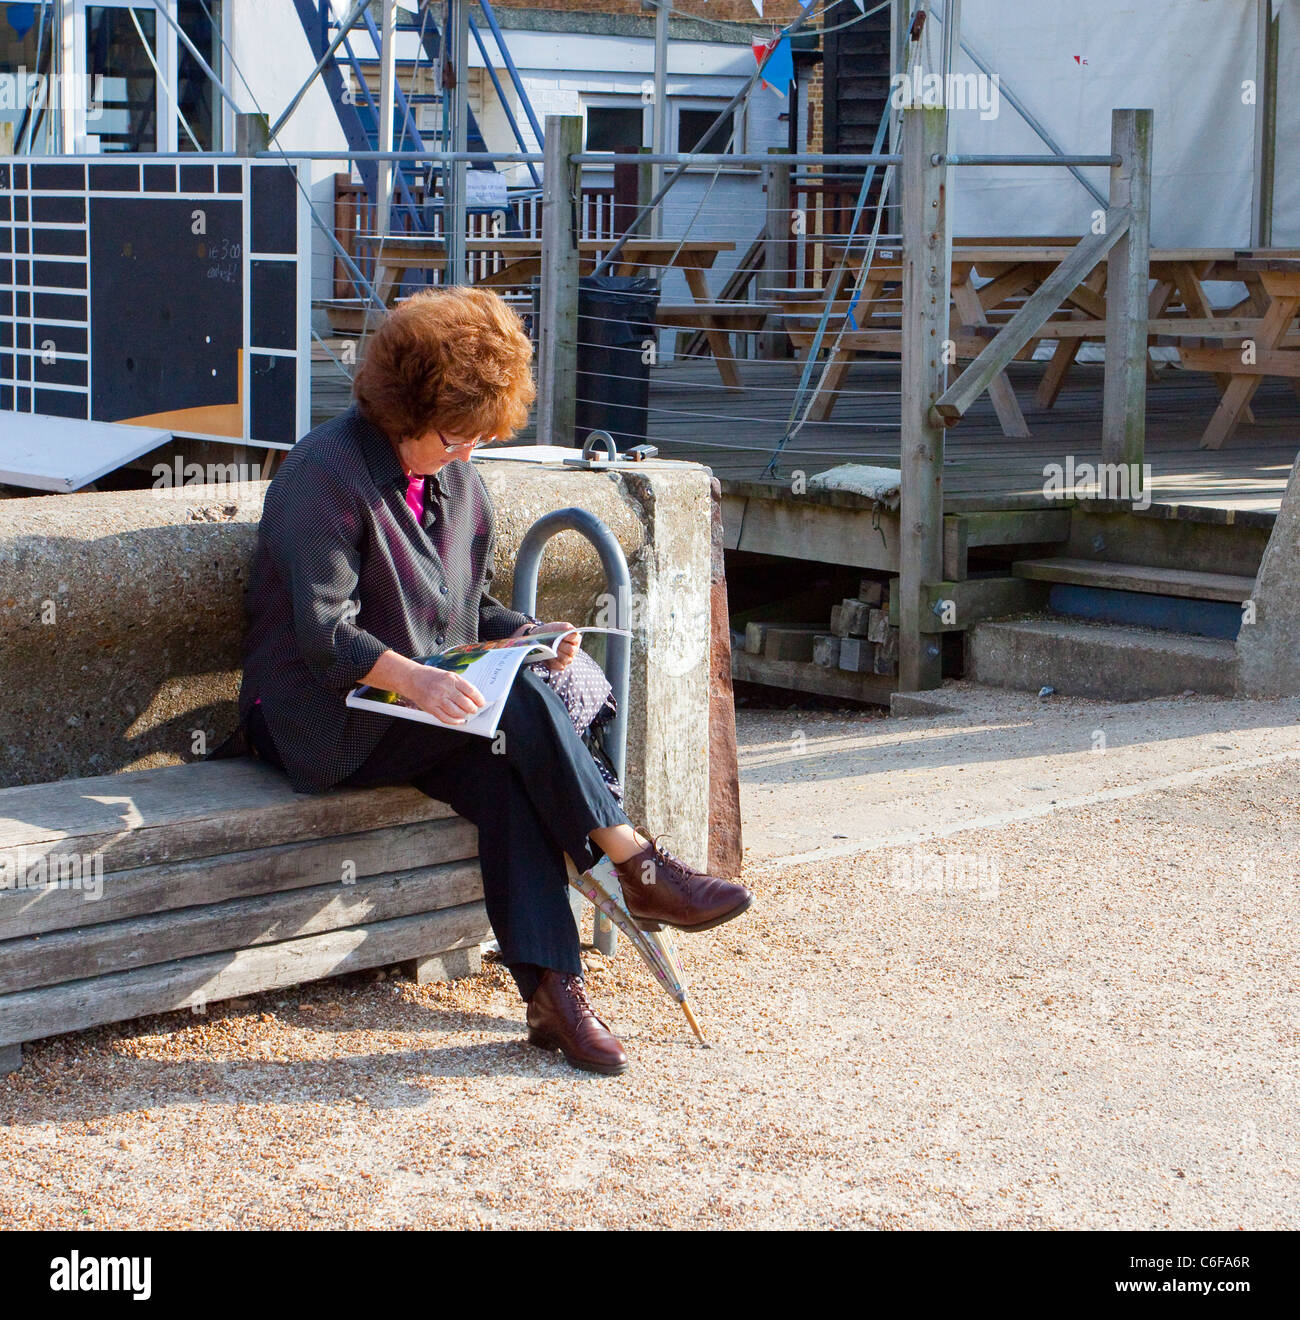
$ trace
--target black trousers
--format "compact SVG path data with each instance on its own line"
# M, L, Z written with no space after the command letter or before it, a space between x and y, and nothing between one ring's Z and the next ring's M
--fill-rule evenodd
M527 666L517 676L494 740L396 717L364 764L341 784L351 788L410 783L429 796L446 803L477 826L486 910L503 957L526 1001L535 990L543 969L581 974L580 943L568 900L566 852L580 871L588 869L603 855L587 836L592 829L630 823L601 776L559 696ZM280 763L259 708L254 707L248 735L259 755L273 764Z

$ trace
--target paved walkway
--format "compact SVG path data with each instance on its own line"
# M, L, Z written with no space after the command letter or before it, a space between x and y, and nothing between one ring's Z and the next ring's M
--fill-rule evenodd
M636 1064L622 1079L585 1078L521 1043L521 1008L500 970L445 988L365 976L39 1043L21 1073L0 1082L0 1198L10 1227L36 1225L1110 1227L1295 1227L1300 1055L1295 984L1300 702L1254 705L1196 700L1115 707L956 689L945 694L962 712L932 721L741 713L749 878L760 902L742 921L682 943L698 1009L715 1046L704 1052L626 952L589 979Z

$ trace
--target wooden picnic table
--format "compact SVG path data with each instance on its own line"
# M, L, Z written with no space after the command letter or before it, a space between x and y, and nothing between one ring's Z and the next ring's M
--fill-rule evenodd
M776 302L739 302L702 300L683 304L659 304L656 313L656 321L659 325L702 331L724 384L732 391L741 391L742 383L731 350L729 334L735 332L755 332L761 330L769 317L782 310Z
M1189 337L1230 338L1261 334L1272 297L1263 286L1264 272L1251 265L1251 254L1228 248L1173 248L1151 250L1150 336L1179 342ZM953 243L951 336L960 355L972 356L1072 251L1075 239L962 241ZM840 336L811 414L820 420L828 416L853 356L862 351L901 351L898 299L902 280L902 252L896 243L877 246L870 269L861 279L860 296L854 310L859 329ZM1042 339L1057 341L1037 394L1038 406L1051 408L1083 341L1105 339L1105 264L1104 260L1062 301L1062 308L1016 356L1028 359ZM1028 429L1005 372L996 375L988 390L1005 435L1027 437ZM847 296L858 283L868 248L865 238L826 243L829 258L844 259L845 277L835 305L847 305ZM1230 308L1213 307L1204 286L1216 282L1245 283L1247 297ZM790 338L800 347L813 338L806 322L816 310L811 300L788 305L795 316ZM1232 375L1225 370L1213 372L1221 391L1227 391ZM1239 384L1233 397L1247 388Z
M722 252L734 250L734 242L721 240L632 238L624 246L609 273L625 277L650 269L680 269L695 301L708 302L709 296L705 274ZM365 236L359 241L374 253L377 274L376 291L389 306L395 292L411 270L444 270L446 262L445 240L432 236ZM466 253L499 253L506 259L503 267L476 280L477 285L498 289L526 285L541 273L542 240L528 237L487 237L466 239ZM600 257L614 246L612 239L584 239L579 242L580 274L590 275Z
M665 308L659 322L703 331L724 384L733 391L742 388L728 336L731 331L748 329L759 309L758 303L737 307L712 301L705 275L721 253L735 249L734 241L635 237L626 242L608 273L617 276L633 276L649 270L680 269L693 302ZM440 238L398 235L365 237L360 241L374 253L376 268L375 291L389 306L410 270L444 270L446 262L445 241ZM541 274L542 246L541 239L521 237L467 238L467 254L498 253L506 260L501 268L474 280L475 285L499 290L526 285ZM591 275L600 257L614 246L611 239L584 239L579 241L580 275ZM763 306L763 317L773 310Z
M1201 439L1201 448L1218 449L1239 424L1264 376L1288 377L1300 395L1300 336L1291 331L1300 307L1300 256L1266 255L1246 252L1238 256L1237 269L1257 275L1267 302L1263 317L1251 335L1255 350L1245 361L1241 347L1199 348L1179 348L1184 367L1228 377L1217 409Z

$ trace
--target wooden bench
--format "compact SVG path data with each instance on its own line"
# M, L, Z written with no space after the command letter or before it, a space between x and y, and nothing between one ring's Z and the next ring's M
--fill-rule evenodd
M739 391L742 387L729 340L730 332L756 332L762 328L767 318L778 310L776 303L752 302L697 301L688 303L658 305L655 316L656 323L663 326L702 332L724 383L730 390Z
M478 945L490 938L477 859L477 830L448 807L407 786L295 795L283 774L255 760L240 758L0 789L0 1074L20 1066L22 1042L161 1012L202 1009L216 1001L398 962L419 982L472 973L479 966Z

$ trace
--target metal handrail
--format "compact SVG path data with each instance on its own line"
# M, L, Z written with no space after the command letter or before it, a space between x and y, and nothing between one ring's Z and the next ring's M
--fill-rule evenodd
M566 507L542 516L527 530L516 556L511 607L522 613L534 615L541 555L546 544L558 532L569 530L582 534L596 549L604 572L607 590L612 592L615 603L614 627L627 628L631 604L631 577L623 550L607 525L585 509ZM604 671L613 691L617 709L601 740L626 797L627 706L629 693L631 637L610 633L606 638ZM612 956L617 948L617 932L608 918L597 912L595 919L595 945L601 953Z

